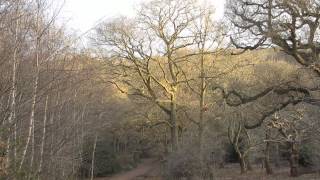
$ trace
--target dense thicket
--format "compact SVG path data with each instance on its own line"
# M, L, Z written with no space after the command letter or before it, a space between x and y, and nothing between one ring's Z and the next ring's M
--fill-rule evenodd
M92 84L91 80L96 71L96 67L87 54L80 54L72 49L75 42L71 37L66 36L63 28L56 25L57 12L51 11L57 7L50 7L50 2L37 0L38 1L11 0L9 1L1 1L0 18L1 29L0 38L1 59L0 66L0 106L1 128L1 175L9 179L67 179L76 175L81 162L84 137L95 129L94 124L87 121L87 119L98 119L96 114L102 111L98 106L103 106L103 102L94 99Z

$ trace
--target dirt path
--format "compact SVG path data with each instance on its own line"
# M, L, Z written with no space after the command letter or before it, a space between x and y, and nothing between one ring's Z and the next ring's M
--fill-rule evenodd
M159 164L157 160L153 159L146 159L142 161L142 163L132 170L127 172L125 172L115 175L111 177L101 178L97 178L94 180L134 180L140 177L145 176L153 176L156 170L157 171L159 168Z

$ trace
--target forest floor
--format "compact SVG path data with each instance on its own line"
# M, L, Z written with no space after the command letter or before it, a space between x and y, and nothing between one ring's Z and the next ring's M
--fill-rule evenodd
M320 172L314 173L304 174L296 178L289 177L289 168L282 168L274 169L274 174L268 176L265 174L265 170L260 167L255 167L253 171L250 171L246 174L240 174L239 164L229 164L224 168L220 169L216 169L214 175L214 180L292 180L320 180ZM99 178L94 179L96 180L165 180L160 177L160 164L158 160L152 159L144 159L142 163L132 170L130 171L117 174L111 177Z
M298 177L294 178L290 177L289 174L290 171L288 167L274 168L276 167L273 168L274 172L274 174L270 175L266 175L265 170L266 169L256 166L253 171L246 172L248 173L246 174L240 174L240 169L238 164L227 164L225 168L219 169L216 170L214 174L214 180L320 180L320 173L316 172L303 174Z
M130 171L117 174L111 177L99 178L94 179L96 180L147 180L161 180L160 176L159 178L160 170L160 163L155 159L147 159L143 160L141 164L140 164L135 168Z

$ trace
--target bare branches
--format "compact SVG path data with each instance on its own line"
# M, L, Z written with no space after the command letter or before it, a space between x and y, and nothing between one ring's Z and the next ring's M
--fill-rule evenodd
M245 124L245 129L254 129L261 126L265 119L271 116L276 112L286 108L290 105L295 105L303 102L312 104L316 104L317 100L312 100L311 95L311 90L307 88L291 86L289 81L289 83L281 84L281 85L269 87L257 94L249 96L235 90L232 90L227 92L221 87L216 86L212 90L220 90L223 97L227 105L232 107L236 107L244 105L250 103L258 103L260 99L270 96L271 94L275 94L279 97L277 98L284 99L274 106L274 107L262 112L260 118L258 118L254 124Z
M315 35L319 33L319 17L320 11L316 6L317 0L305 1L288 1L266 0L259 2L255 2L251 0L238 0L235 2L230 0L228 7L228 13L233 25L240 31L236 40L233 36L231 39L232 44L237 48L245 50L256 49L265 45L270 44L275 45L279 47L288 54L293 56L299 64L313 69L310 65L319 63L319 38ZM247 45L243 46L239 44L253 44L253 42L244 39L250 37L258 39L253 45Z

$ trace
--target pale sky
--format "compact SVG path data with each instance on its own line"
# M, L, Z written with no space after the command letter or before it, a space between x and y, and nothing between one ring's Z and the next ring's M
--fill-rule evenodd
M147 0L65 0L65 4L62 11L60 16L64 18L63 19L68 21L67 24L69 29L79 30L79 32L84 32L94 26L95 24L103 19L106 19L118 16L119 15L126 15L130 16L134 15L135 9L139 3ZM218 14L222 15L224 7L225 0L206 0L208 1L212 1L216 8Z

